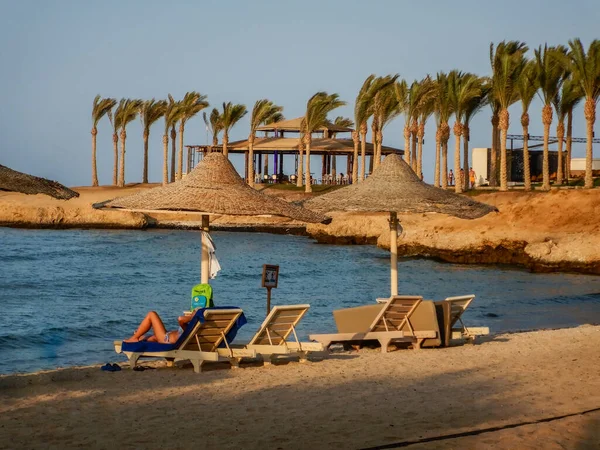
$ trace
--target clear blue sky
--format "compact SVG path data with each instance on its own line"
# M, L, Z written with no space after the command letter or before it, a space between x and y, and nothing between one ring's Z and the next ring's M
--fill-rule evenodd
M256 100L266 97L283 106L288 119L302 115L308 97L320 90L338 93L349 104L334 113L352 117L353 100L363 80L370 74L398 73L408 81L455 68L484 75L489 73L489 43L507 39L523 40L532 48L547 42L553 46L579 36L586 46L597 34L600 12L597 0L561 1L556 0L487 2L470 0L452 2L364 1L182 1L146 0L60 1L0 0L0 99L0 164L75 186L91 184L91 104L95 95L136 98L165 98L168 92L180 99L186 91L195 90L207 95L212 107L227 101L246 104L250 109ZM126 182L141 180L142 141L140 125L137 120L128 128ZM100 121L98 141L98 166L101 185L112 182L112 144L109 120ZM161 180L162 120L152 130L150 138L150 179ZM489 147L490 113L487 107L472 123L471 147ZM424 165L425 179L432 180L435 130L431 119L426 131ZM206 143L206 132L200 116L188 122L185 143ZM384 144L403 147L402 120L398 119L385 129ZM532 106L531 134L542 134L539 103ZM511 108L511 132L520 133L520 105ZM245 138L249 132L246 118L233 129L231 139ZM575 136L585 136L583 110L576 111ZM583 156L584 147L575 148L575 156ZM315 172L319 172L320 158L314 158ZM241 157L233 156L234 163L241 168ZM291 171L291 157L285 172Z

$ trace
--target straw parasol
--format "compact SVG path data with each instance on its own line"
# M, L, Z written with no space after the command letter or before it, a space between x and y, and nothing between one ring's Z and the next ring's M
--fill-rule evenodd
M229 160L220 153L210 153L183 179L171 184L132 195L94 204L94 208L119 209L142 212L170 211L197 212L202 213L202 230L209 232L209 216L216 214L239 215L274 215L287 217L305 222L316 223L325 222L329 219L323 215L294 205L274 197L268 196L248 186L238 174ZM202 245L201 283L208 283L208 252L206 239L203 232Z
M19 172L2 165L0 165L0 190L15 192L34 195L37 194L44 194L58 199L65 200L79 196L79 194L57 182Z
M316 197L305 202L304 206L312 210L324 213L334 211L390 212L390 223L391 239L390 243L391 259L391 295L397 295L397 232L399 225L396 213L422 213L433 212L451 215L466 219L475 219L497 210L495 207L431 186L421 181L408 165L398 155L388 155L381 165L362 183L348 186L338 190Z

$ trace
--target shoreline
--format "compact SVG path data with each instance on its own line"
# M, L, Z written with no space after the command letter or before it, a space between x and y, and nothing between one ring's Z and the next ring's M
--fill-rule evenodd
M404 231L398 240L398 255L406 257L431 258L442 262L468 264L499 264L520 267L533 272L567 272L600 275L600 200L600 191L575 189L546 192L495 192L478 194L476 199L497 207L499 211L474 220L465 220L437 214L399 214ZM149 215L124 211L99 211L92 208L92 203L149 189L156 185L133 184L124 188L105 186L96 188L86 187L74 187L81 197L67 201L56 200L40 195L31 196L13 193L0 193L0 226L33 229L196 229L200 223L200 214L168 212ZM308 236L320 243L343 245L370 244L389 250L389 228L386 214L331 213L333 220L329 225L308 225L283 218L272 217L216 216L211 220L211 229L229 231L260 232ZM291 201L306 198L303 193L267 189L264 193Z
M34 384L46 384L63 380L71 380L69 372L80 373L83 379L89 371L97 371L104 363L100 362L85 365L77 365L35 370L30 372L16 372L0 374L0 389L20 387L28 386ZM527 329L506 330L496 333L490 330L490 335L478 336L476 345L484 345L484 344L506 336L565 330L575 330L581 328L596 328L600 333L600 323L584 323L571 326L561 327L551 327ZM143 366L166 367L163 360L157 359L150 359L143 362ZM129 370L128 363L123 357L123 360L121 365L123 370ZM443 348L427 349L427 351L434 350L443 350ZM449 348L458 347L465 345L470 345L465 343ZM118 354L114 353L114 358L122 358ZM31 379L40 378L33 383ZM366 351L371 351L371 349L366 349Z
M225 367L196 374L190 367L170 368L156 362L157 369L137 372L124 368L119 372L103 372L96 366L47 371L43 373L0 377L0 427L3 437L0 448L101 447L120 441L123 448L183 448L190 445L189 433L172 433L185 417L201 415L195 426L203 438L197 443L200 448L271 448L275 442L281 448L368 448L416 441L414 448L539 448L541 444L563 448L596 448L600 440L600 414L593 412L600 407L600 378L593 375L600 360L600 326L586 325L572 328L495 335L478 343L438 349L400 350L382 354L379 349L332 353L327 359L301 364L295 361L268 366L244 365L236 371ZM142 426L127 426L142 417Z

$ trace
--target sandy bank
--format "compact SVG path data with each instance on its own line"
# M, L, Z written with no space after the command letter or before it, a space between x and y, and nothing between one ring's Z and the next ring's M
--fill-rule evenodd
M600 407L600 377L596 376L600 358L600 326L582 326L577 328L499 335L478 345L416 351L402 350L383 355L374 349L353 353L336 353L326 360L303 364L296 363L267 367L244 367L238 370L223 369L194 374L191 368L160 368L137 373L129 370L113 373L101 372L98 367L68 369L40 374L0 377L0 448L111 448L117 443L120 448L199 448L361 448L434 438L441 439L408 448L490 448L513 449L563 448L594 449L600 445L600 413L580 413ZM469 431L475 435L452 439L443 436ZM489 428L515 426L497 431L481 432ZM538 422L567 415L561 419Z
M449 262L468 263L499 263L519 265L535 271L570 271L600 275L600 190L590 190L555 190L548 193L538 192L533 193L517 192L489 193L478 195L476 199L496 206L500 211L475 220L465 220L437 214L408 214L400 217L405 232L398 241L400 255L430 257ZM132 193L155 186L138 184L122 188L108 186L96 188L80 187L73 189L81 194L79 198L62 201L39 195L33 196L0 192L0 226L40 228L126 228L141 229L149 227L176 228L193 228L199 226L201 218L197 213L157 213L149 217L139 213L93 210L92 203ZM215 229L239 231L263 231L297 234L308 233L320 242L343 244L375 244L389 249L389 235L386 214L333 214L334 221L328 225L305 225L285 218L265 217L223 216L213 218L211 222ZM293 201L305 196L301 193L268 189L264 192Z

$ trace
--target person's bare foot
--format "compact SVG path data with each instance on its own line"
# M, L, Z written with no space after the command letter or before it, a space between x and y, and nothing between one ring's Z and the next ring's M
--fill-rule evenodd
M139 342L139 339L134 337L134 336L131 337L127 339L124 339L123 342L129 342L127 343L134 342Z

